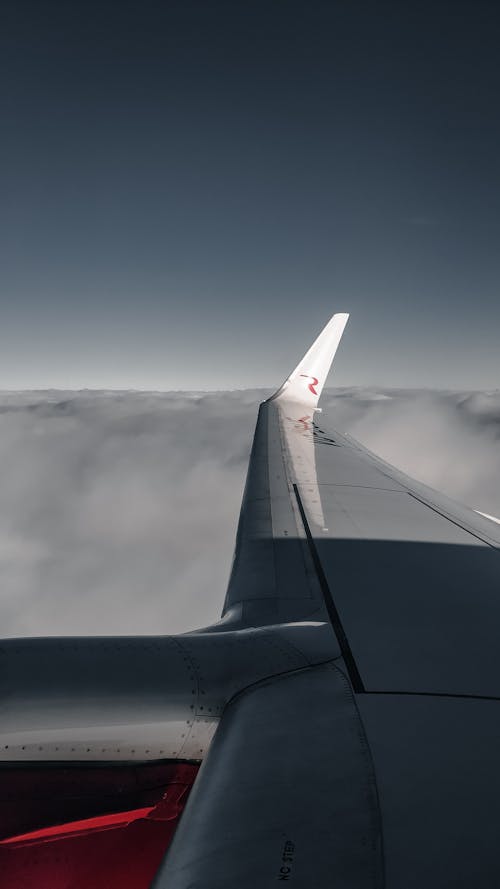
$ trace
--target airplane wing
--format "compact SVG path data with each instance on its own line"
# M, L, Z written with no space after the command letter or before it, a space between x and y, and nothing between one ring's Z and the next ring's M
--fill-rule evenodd
M40 872L54 889L84 889L88 886L147 888L167 846L168 850L152 884L158 889L253 889L287 882L296 889L336 886L340 889L437 889L499 886L500 778L496 763L500 739L500 525L408 478L345 435L330 430L316 407L348 316L336 314L277 393L260 406L238 529L235 555L221 622L190 634L129 639L11 640L1 646L4 665L0 718L0 751L12 803L0 841L0 866L7 862L12 885L41 886ZM41 773L36 807L25 775ZM56 860L67 862L65 882L55 882Z
M280 390L260 407L222 625L241 626L293 622L327 622L336 636L328 661L257 684L228 703L156 887L270 887L281 881L296 887L386 887L392 889L499 886L500 780L496 754L500 748L500 525L414 481L376 457L351 438L330 430L315 408L347 317L336 315Z

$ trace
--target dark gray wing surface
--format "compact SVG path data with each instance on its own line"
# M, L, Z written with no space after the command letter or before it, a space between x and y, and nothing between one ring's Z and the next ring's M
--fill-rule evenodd
M500 526L397 472L347 439L333 433L328 442L322 433L312 432L318 485L313 494L321 504L323 526L319 526L305 486L296 482L296 492L301 501L311 546L322 569L361 680L360 691L419 692L500 697L500 648L497 643L500 613Z

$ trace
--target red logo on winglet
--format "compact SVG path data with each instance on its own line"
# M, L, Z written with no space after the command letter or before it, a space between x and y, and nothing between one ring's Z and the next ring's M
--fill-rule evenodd
M317 393L315 388L314 387L319 384L319 380L315 377L303 374L299 376L312 380L308 387L309 391L314 395L317 396Z

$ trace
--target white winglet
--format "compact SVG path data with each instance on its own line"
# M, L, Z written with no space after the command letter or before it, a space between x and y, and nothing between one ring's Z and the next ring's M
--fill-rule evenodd
M338 313L333 316L292 373L280 388L269 400L284 399L301 403L311 408L316 408L330 368L349 316L345 313Z

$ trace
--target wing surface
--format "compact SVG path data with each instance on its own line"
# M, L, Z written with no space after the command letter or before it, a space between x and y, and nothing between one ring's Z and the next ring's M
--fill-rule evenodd
M500 825L500 773L496 764L500 737L500 526L402 474L349 437L329 430L316 413L314 347L279 391L260 408L238 532L236 550L221 626L256 626L281 621L330 621L342 654L327 663L273 678L241 693L227 706L157 883L158 889L273 887L280 880L299 889L385 887L392 889L495 888L500 882L497 842ZM323 376L328 369L321 336Z
M309 391L304 360L299 365L299 372L260 408L225 609L243 622L332 618L341 637L357 690L384 692L418 692L500 696L500 647L496 644L500 614L500 525L414 480L374 455L349 436L328 431ZM318 367L312 349L307 355L314 371ZM292 388L299 379L303 394ZM334 317L325 330L337 328ZM324 338L317 338L324 356ZM339 342L335 335L333 352Z

